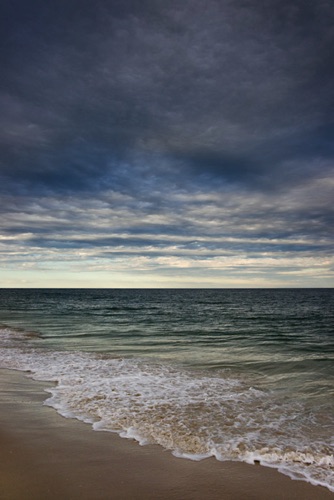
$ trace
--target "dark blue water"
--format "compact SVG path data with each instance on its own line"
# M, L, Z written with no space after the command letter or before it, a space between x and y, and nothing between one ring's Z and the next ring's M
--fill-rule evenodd
M37 379L57 381L58 385L53 391L49 403L65 416L83 419L98 429L113 430L141 441L158 443L178 455L196 458L213 455L222 460L228 459L248 461L260 460L262 464L278 467L282 472L333 488L334 370L334 293L333 289L223 290L100 290L0 290L0 322L3 326L1 331L0 366L32 371Z

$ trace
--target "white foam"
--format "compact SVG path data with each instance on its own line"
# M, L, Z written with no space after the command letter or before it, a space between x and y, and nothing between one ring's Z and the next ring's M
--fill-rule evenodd
M76 418L91 424L95 430L117 432L123 437L137 440L141 444L156 443L172 451L175 456L198 460L214 455L219 460L236 460L276 467L283 473L295 479L303 479L314 484L322 484L334 492L333 461L333 451L328 444L329 438L327 426L316 426L316 416L308 414L301 403L275 399L274 395L248 386L244 381L224 375L213 376L198 372L192 372L166 365L149 363L133 359L123 359L78 352L57 352L44 349L28 342L17 342L12 339L24 340L23 334L5 329L0 332L0 367L34 372L32 378L58 383L48 391L51 395L46 404L53 407L66 418ZM309 434L312 419L312 435Z

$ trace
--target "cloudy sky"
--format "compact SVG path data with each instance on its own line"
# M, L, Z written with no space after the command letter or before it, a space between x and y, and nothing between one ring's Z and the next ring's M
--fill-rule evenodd
M323 287L334 286L333 218L334 184L333 165L334 151L334 3L330 0L103 0L3 0L0 9L0 227L0 287Z

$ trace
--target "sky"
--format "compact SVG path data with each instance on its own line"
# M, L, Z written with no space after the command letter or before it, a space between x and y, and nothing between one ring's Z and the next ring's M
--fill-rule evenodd
M145 288L170 287L187 288L330 287L334 286L333 218L334 192L334 3L328 0L112 0L2 0L0 14L0 287L70 287Z

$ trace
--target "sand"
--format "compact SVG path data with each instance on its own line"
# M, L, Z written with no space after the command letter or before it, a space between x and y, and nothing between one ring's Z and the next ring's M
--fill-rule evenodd
M140 446L134 441L123 439L112 433L93 431L89 425L75 420L62 418L54 409L42 405L47 396L43 390L48 384L31 380L19 372L0 370L0 500L77 500L117 499L146 500L203 500L280 500L334 500L334 494L325 488L311 485L303 481L294 481L270 468L233 462L219 462L212 458L198 462L176 458L169 452L157 446Z

